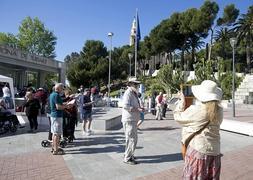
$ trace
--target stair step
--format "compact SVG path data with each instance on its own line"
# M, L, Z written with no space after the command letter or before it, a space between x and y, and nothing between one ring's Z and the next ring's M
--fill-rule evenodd
M243 80L239 86L236 90L235 95L235 102L238 104L244 104L247 96L249 96L250 92L253 92L253 75L246 75Z

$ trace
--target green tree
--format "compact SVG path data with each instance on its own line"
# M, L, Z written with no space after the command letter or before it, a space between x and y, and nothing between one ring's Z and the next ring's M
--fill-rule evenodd
M229 40L231 36L231 30L227 30L229 29L225 27L220 28L222 29L216 31L215 39L217 43L216 47L219 47L218 44L220 44L220 49L215 50L219 52L219 57L220 55L223 59L224 60L228 58L228 52L230 52L231 46L230 48Z
M188 64L188 70L194 69L192 65L194 61L195 54L195 50L198 46L198 41L200 41L208 36L208 32L211 27L218 12L219 8L217 2L205 1L203 5L201 6L199 10L195 8L188 9L188 10L182 13L180 20L181 25L180 28L180 32L185 35L185 40L184 45L182 51L182 58L185 58L184 57L184 50L186 50L189 44L192 52L192 58L190 63L186 63ZM183 59L181 60L184 61Z
M231 27L236 20L239 14L239 10L235 8L235 5L233 4L228 4L224 9L223 16L217 19L217 26L221 27L220 28L220 29L216 31L216 33L214 37L218 44L219 42L220 44L221 49L219 50L218 51L220 56L225 60L228 58L228 53L226 52L231 52L230 49L229 40L233 33L231 29ZM218 47L220 46L215 46Z
M247 71L251 70L250 69L251 55L252 44L253 34L253 6L250 6L247 13L246 14L242 14L238 21L238 22L235 23L235 27L234 30L238 33L238 37L239 41L243 41L243 39L246 43L246 53Z
M236 20L238 17L240 10L236 8L234 4L230 4L228 5L224 8L223 15L221 18L218 18L217 23L218 26L224 25L228 26L233 25L233 24Z
M68 63L67 73L67 77L70 82L72 86L78 87L81 85L88 87L95 85L100 86L101 84L105 84L107 83L108 71L108 61L107 54L108 56L107 50L103 43L104 42L92 40L87 40L79 55L76 53L66 57L65 59Z
M18 47L18 40L15 35L14 35L10 33L6 33L8 34L0 32L0 44L9 46L14 48Z
M130 50L132 48L127 45L119 48L114 48L112 55L111 73L111 77L112 81L115 80L119 80L117 79L123 80L121 79L126 79L129 74L129 62L128 53ZM133 62L132 64L134 64Z
M151 51L153 55L155 55L160 54L165 52L168 54L167 59L171 65L172 61L172 53L177 49L182 49L185 37L182 33L179 32L180 22L180 13L173 13L170 17L170 18L164 20L157 26L151 31L150 35Z
M216 28L222 25L230 26L231 25L235 22L239 14L239 10L235 8L235 5L233 4L229 4L224 8L223 15L222 17L218 18L216 23L215 26L210 29L211 31L211 35L209 49L208 60L212 59L211 58L212 52L213 41L214 37L214 32ZM218 31L218 34L224 33L225 32ZM217 36L216 34L216 38L217 40ZM218 39L220 39L219 37Z
M53 58L56 56L55 53L55 47L57 38L56 37L53 33L53 32L47 29L46 28L42 22L36 17L33 19L30 17L26 17L22 22L20 26L19 27L19 32L17 36L18 38L18 45L21 49L30 53L33 53L44 57Z
M64 61L67 65L66 67L68 68L68 64L72 63L73 62L78 61L78 60L80 56L80 54L76 52L72 52L71 54L66 56L64 60Z
M144 39L145 40L140 43L140 51L139 51L142 57L144 57L146 59L150 59L150 58L152 55L152 45L150 41L150 37L149 36L145 36Z

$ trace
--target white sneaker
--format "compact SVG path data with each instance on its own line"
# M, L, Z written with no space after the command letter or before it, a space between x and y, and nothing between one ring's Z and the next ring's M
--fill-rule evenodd
M86 135L86 131L82 131L82 135L85 136Z

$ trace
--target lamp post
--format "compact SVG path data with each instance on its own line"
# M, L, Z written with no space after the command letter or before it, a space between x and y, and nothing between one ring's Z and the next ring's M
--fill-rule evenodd
M129 77L131 77L131 60L133 56L133 54L132 53L128 53L129 61L130 59L129 72Z
M233 113L233 117L235 117L235 98L234 100L235 96L234 98L235 94L235 47L237 42L237 38L233 37L234 38L230 38L230 43L233 49L233 75L232 90L232 99Z
M110 99L110 83L111 69L111 60L112 56L111 58L112 54L112 36L114 35L111 31L110 33L109 31L108 36L110 39L110 46L109 61L109 66L108 81L108 96Z

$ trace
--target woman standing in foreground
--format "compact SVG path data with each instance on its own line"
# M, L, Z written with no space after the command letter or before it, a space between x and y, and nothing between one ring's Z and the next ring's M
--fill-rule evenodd
M183 126L182 129L182 143L185 144L189 137L195 133L192 139L191 139L187 148L185 159L185 163L183 173L183 179L198 179L202 180L207 179L218 180L220 177L221 164L220 143L220 136L219 132L221 123L223 118L223 109L219 104L222 97L222 90L218 88L215 82L209 80L205 80L200 84L202 85L192 86L192 92L196 99L196 104L191 106L184 111L185 103L185 98L182 92L179 95L181 100L179 102L174 112L174 119ZM201 131L198 133L195 132Z

